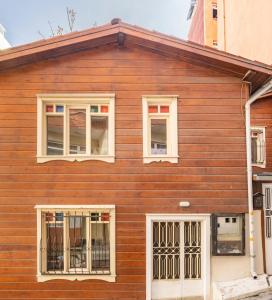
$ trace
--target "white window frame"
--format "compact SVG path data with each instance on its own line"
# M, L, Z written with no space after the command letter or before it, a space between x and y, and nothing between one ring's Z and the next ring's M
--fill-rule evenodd
M162 161L166 161L172 163L178 163L178 134L177 111L177 103L178 95L152 95L142 96L143 116L143 159L144 163L158 162ZM151 154L150 149L151 139L150 141L151 135L150 137L151 130L150 121L152 118L161 119L167 119L167 154ZM169 113L165 113L156 114L148 113L148 105L165 105L169 106Z
M251 128L251 132L254 131L262 131L263 141L262 140L263 146L263 151L262 155L263 157L263 161L261 162L253 163L252 161L252 166L260 167L261 168L265 168L266 166L266 140L265 127L263 126L254 126L252 127ZM258 155L260 158L261 154L257 152L257 160L259 161ZM260 143L259 139L258 138L257 143L259 142ZM252 137L251 138L252 140Z
M38 94L37 97L37 162L42 163L55 160L76 161L95 160L99 160L111 163L115 162L115 94ZM102 105L104 104L109 106L109 111L106 115L108 116L108 155L91 155L91 137L90 118L91 114L90 109L87 109L86 120L86 154L69 154L69 130L68 107L79 108L95 105ZM46 125L46 104L50 104L63 105L66 112L64 115L64 155L47 155L46 152L47 148L46 141L47 130ZM102 116L104 113L95 113L96 116ZM52 115L61 115L58 113L49 113Z
M70 280L71 281L78 280L80 281L90 279L96 279L103 280L109 282L116 282L116 248L115 211L115 205L36 205L35 208L37 211L37 282L44 282L49 280L60 279ZM55 272L51 274L43 274L41 268L41 261L43 258L40 251L40 242L42 239L42 212L71 211L80 212L87 212L91 211L98 212L109 212L110 216L110 270L109 274L102 274L97 273L93 274L66 274L60 273L58 274Z

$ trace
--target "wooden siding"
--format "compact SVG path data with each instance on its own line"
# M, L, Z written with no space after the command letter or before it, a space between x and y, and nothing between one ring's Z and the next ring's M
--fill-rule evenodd
M199 66L165 57L137 47L123 48L110 46L49 60L5 72L0 75L0 293L0 299L132 299L145 300L145 213L182 213L247 212L245 137L243 106L247 94L239 79ZM36 213L34 208L35 204L116 204L117 238L117 283L108 283L96 280L82 282L54 281L36 283ZM37 120L36 93L97 92L116 93L116 162L112 164L96 161L74 162L55 161L42 164L36 164L36 129ZM142 153L142 94L178 94L178 127L180 160L178 164L162 163L143 164ZM190 208L179 208L180 200L190 201Z

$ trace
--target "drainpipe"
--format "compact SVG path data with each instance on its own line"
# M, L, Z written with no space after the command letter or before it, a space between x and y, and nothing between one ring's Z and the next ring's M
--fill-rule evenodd
M247 174L248 196L249 220L249 233L250 255L250 271L253 278L257 279L256 267L255 262L255 256L256 258L254 247L254 227L253 204L253 196L252 173L252 167L251 144L251 132L250 111L250 107L252 103L253 103L272 88L272 78L268 82L259 89L251 96L249 98L245 105L246 130L246 142L247 164Z

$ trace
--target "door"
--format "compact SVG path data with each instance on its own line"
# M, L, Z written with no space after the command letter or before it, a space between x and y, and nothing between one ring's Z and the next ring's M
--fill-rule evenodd
M166 218L155 219L150 222L150 237L151 241L149 243L151 247L150 252L150 265L146 267L150 269L150 287L151 285L150 298L151 300L186 299L198 300L206 299L207 291L207 277L209 269L207 266L207 249L208 247L206 239L206 223L200 219L191 217L191 219L185 218L176 219Z
M270 184L263 184L264 203L263 207L264 211L264 226L265 246L265 253L266 269L266 273L270 275L272 275L272 219L271 221L272 215L272 185Z

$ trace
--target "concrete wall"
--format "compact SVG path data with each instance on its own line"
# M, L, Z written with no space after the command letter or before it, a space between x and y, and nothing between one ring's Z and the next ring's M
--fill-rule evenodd
M271 22L272 0L218 0L218 49L222 50L254 60L260 61L265 63L272 64L272 29Z

